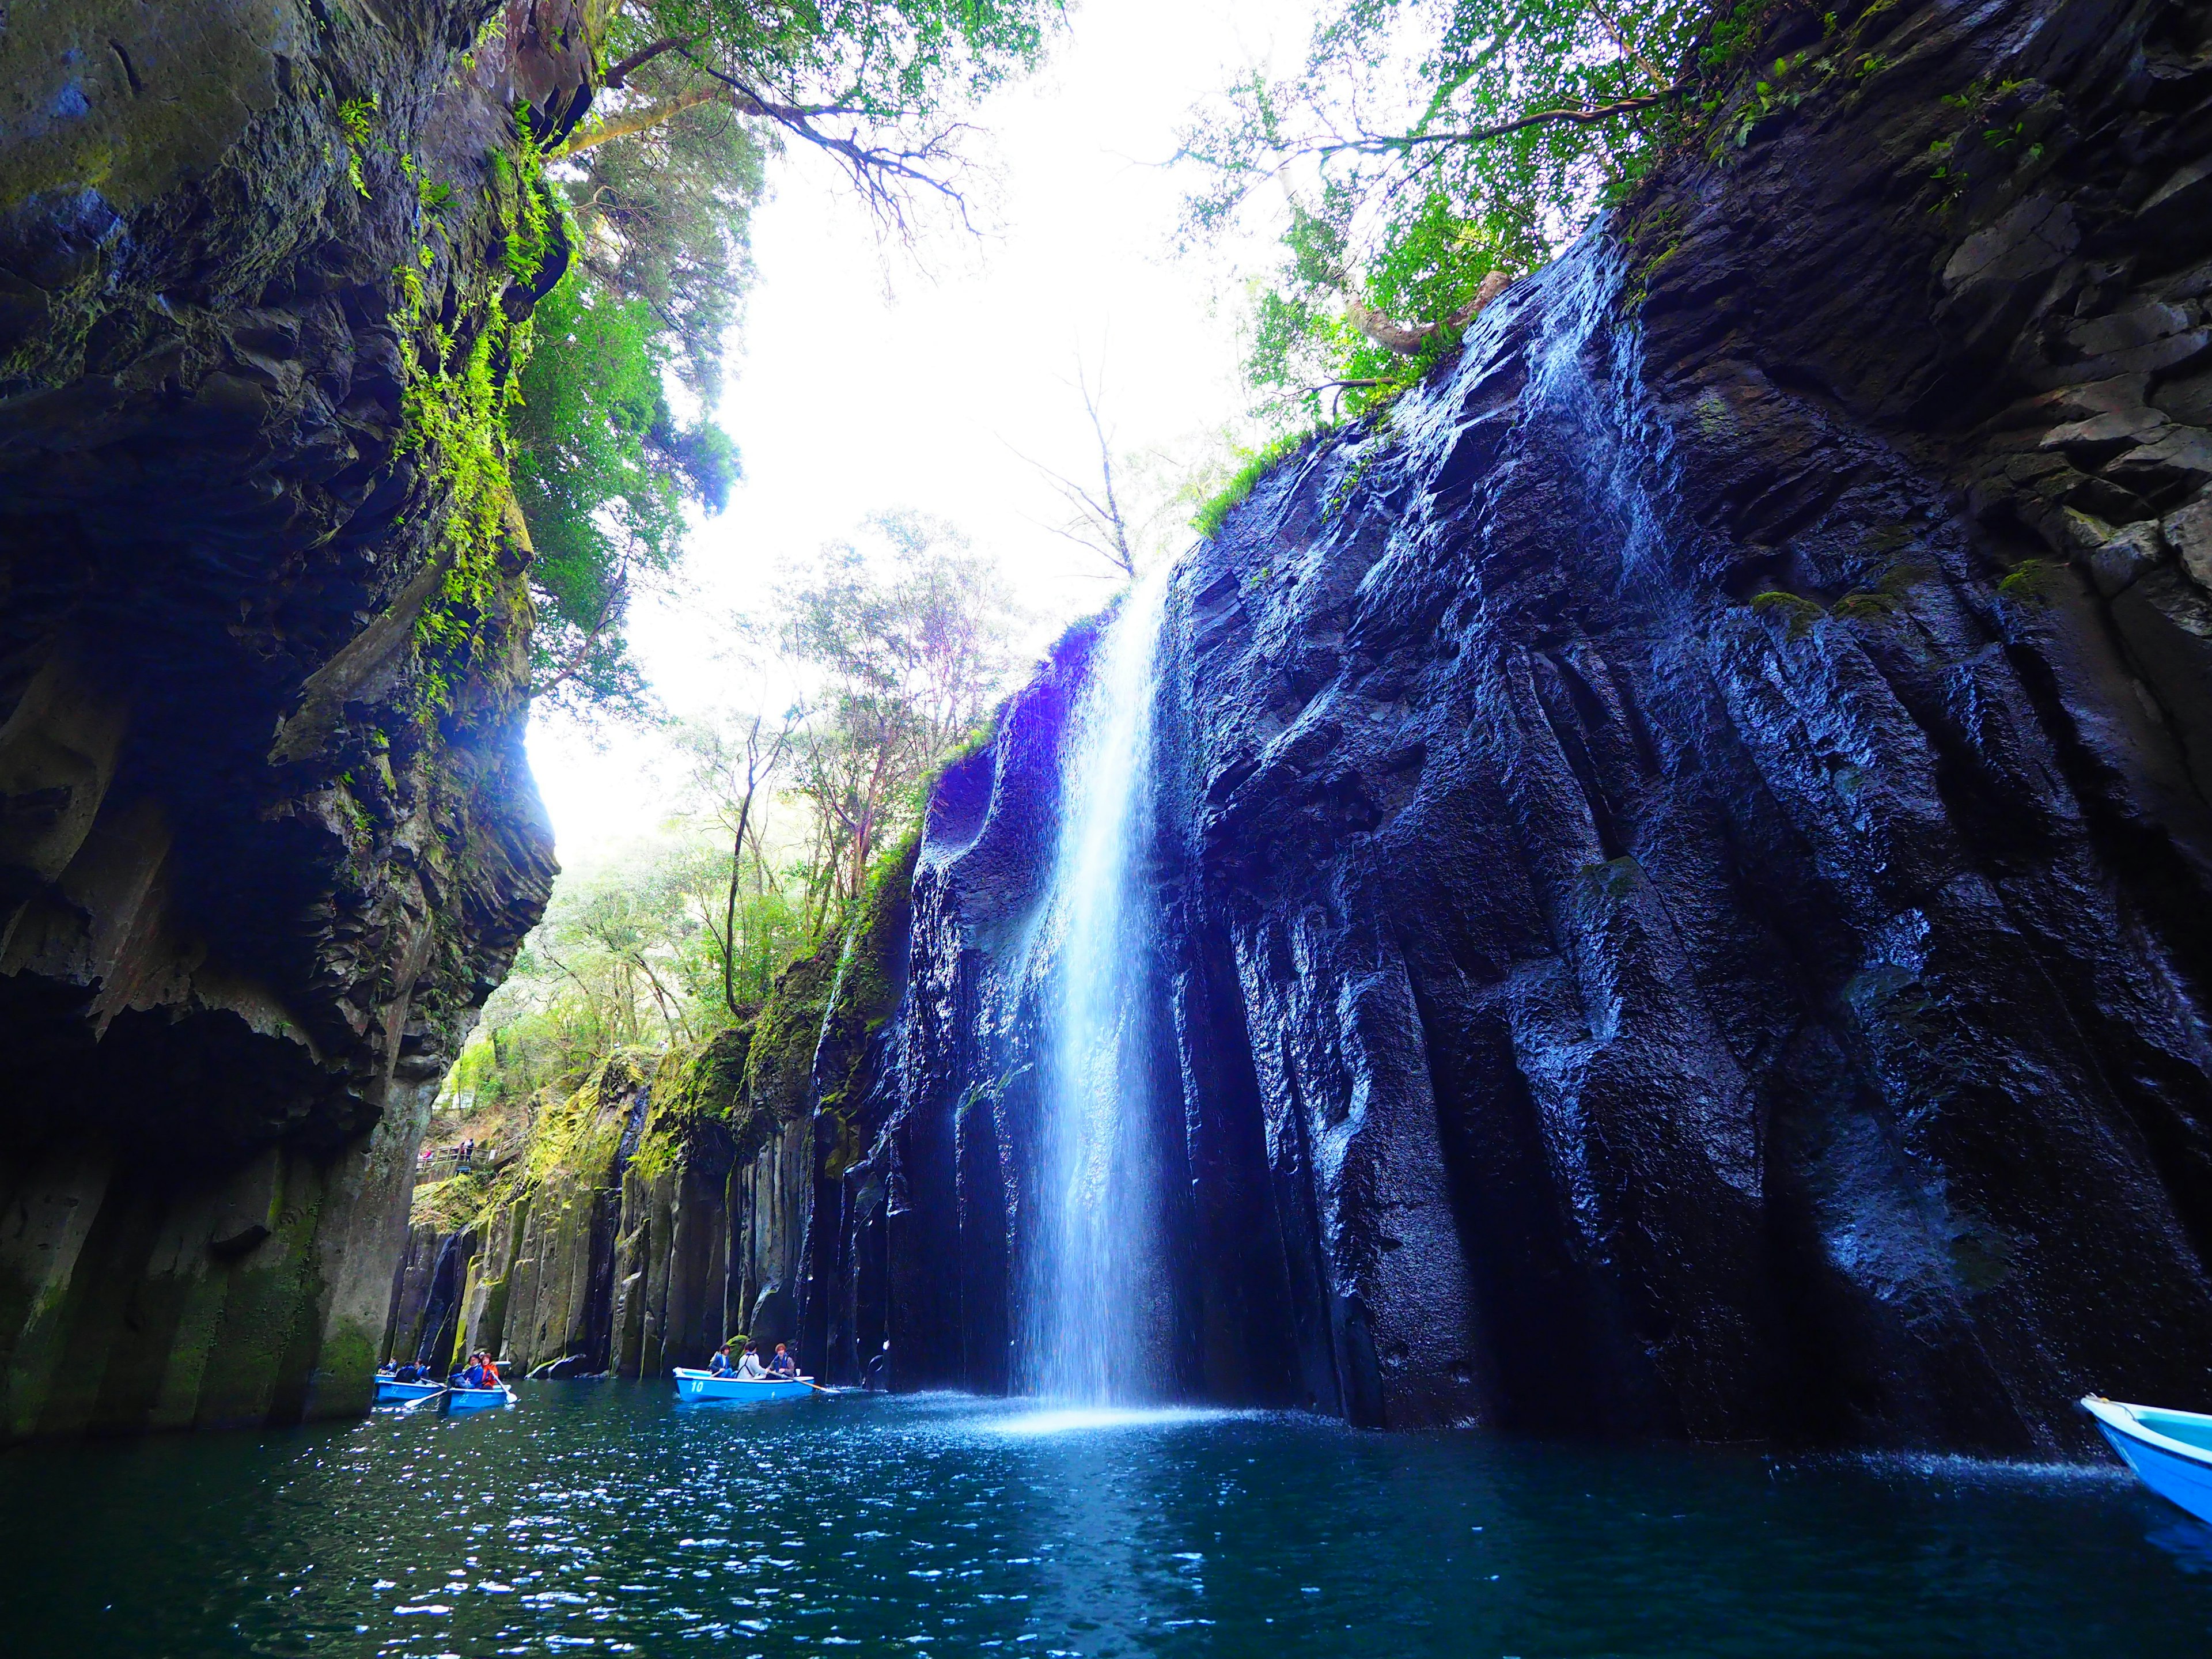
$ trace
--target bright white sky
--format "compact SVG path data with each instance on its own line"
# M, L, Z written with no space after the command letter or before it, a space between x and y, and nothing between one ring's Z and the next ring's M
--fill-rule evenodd
M863 214L825 163L794 150L773 173L774 198L753 222L758 275L721 416L742 452L747 480L693 539L681 598L637 607L631 630L639 658L666 708L679 715L744 706L760 695L718 659L725 617L762 607L782 571L874 512L909 507L951 521L995 557L1040 618L1039 642L1111 595L1102 563L1038 526L1066 521L1067 508L1012 447L1073 477L1094 471L1094 444L1072 385L1079 357L1105 379L1105 410L1118 449L1182 448L1242 411L1235 297L1217 298L1218 267L1175 258L1171 240L1185 180L1162 167L1192 106L1251 63L1304 48L1312 0L1088 0L1058 41L1044 73L994 98L975 118L1000 172L995 234L978 246L933 247L933 277L878 247ZM529 749L566 866L589 866L617 844L652 832L674 811L681 773L656 735L621 730L594 742L558 720L533 723Z

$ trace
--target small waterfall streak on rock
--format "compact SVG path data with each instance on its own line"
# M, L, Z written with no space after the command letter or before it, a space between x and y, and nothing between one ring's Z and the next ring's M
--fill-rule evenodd
M1169 580L1164 567L1131 591L1098 644L1063 746L1060 830L1052 897L1060 936L1047 1000L1050 1031L1041 1127L1044 1249L1028 1313L1035 1389L1049 1397L1093 1403L1154 1396L1161 1334L1154 1313L1162 1304L1158 1167L1146 1059L1152 1032L1149 971L1154 906L1143 873L1153 828L1153 670Z

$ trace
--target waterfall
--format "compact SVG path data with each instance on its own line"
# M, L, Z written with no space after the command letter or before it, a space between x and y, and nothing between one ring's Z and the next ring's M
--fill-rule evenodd
M1042 1248L1028 1306L1033 1388L1049 1396L1092 1402L1158 1395L1166 1302L1161 1265L1158 1164L1149 1078L1153 908L1143 873L1153 825L1152 751L1154 665L1170 574L1164 566L1132 590L1098 642L1062 747L1061 809L1050 908L1058 933L1044 1003L1047 1019L1041 1125Z

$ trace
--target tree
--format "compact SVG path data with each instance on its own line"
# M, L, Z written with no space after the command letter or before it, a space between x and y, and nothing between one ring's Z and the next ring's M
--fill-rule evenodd
M807 4L767 6L752 0L616 0L599 46L606 69L598 118L568 140L568 155L716 106L763 123L836 161L881 222L902 236L912 234L917 202L931 198L966 219L962 143L969 130L951 113L1036 62L1060 9L1057 0L815 0Z
M817 917L858 896L874 853L920 814L920 786L933 767L978 730L1000 690L1009 663L1006 638L1016 609L998 571L948 525L908 513L868 520L861 538L826 548L811 569L781 591L782 644L787 654L819 686L794 749L795 789L816 814L815 850L810 864L812 908Z
M680 557L688 528L685 508L722 511L738 470L734 445L704 416L685 428L672 415L665 384L672 348L647 302L596 289L574 271L538 307L533 351L520 374L521 403L508 416L514 489L535 549L531 580L539 605L532 692L567 707L639 711L643 702L643 683L628 653L623 627L635 586L668 574Z
M732 1019L744 1014L740 996L741 962L750 962L757 969L767 959L758 947L764 929L770 937L788 918L766 905L768 859L763 846L766 795L790 752L803 711L794 705L780 720L761 713L732 722L696 720L679 724L674 736L691 762L691 787L732 841L719 925L710 914L707 924L720 959L721 1001ZM747 914L742 905L749 848L757 915ZM744 988L754 1000L766 993L765 977Z
M507 11L510 47L525 46L556 88L580 64L599 66L598 118L555 143L546 178L567 207L570 270L537 309L534 352L520 373L521 404L506 423L515 498L536 552L532 578L538 617L532 692L580 715L645 713L647 688L628 651L625 620L636 592L672 575L683 555L691 512L720 513L738 471L737 453L712 419L722 387L724 352L752 276L748 234L769 157L787 142L802 142L836 159L884 224L908 235L921 200L937 200L965 221L958 108L1037 58L1057 0L840 0L769 7L751 0L514 0ZM536 137L550 143L578 106L564 93L532 120ZM688 422L673 414L667 382L673 377L696 408Z
M1358 409L1419 377L1511 278L1549 259L1645 163L1672 118L1681 90L1666 65L1681 62L1708 9L1690 0L1334 0L1317 21L1301 70L1284 79L1251 73L1206 110L1185 134L1183 153L1205 175L1187 204L1186 232L1203 240L1243 222L1261 186L1279 185L1289 196L1276 269L1258 284L1246 372L1277 416L1318 416L1341 401Z
M722 393L724 351L754 276L750 244L750 220L765 190L766 166L776 143L727 106L709 104L678 119L661 121L612 142L605 129L588 146L572 145L552 171L574 218L575 260L597 291L646 307L669 345L678 378L704 408L712 409Z

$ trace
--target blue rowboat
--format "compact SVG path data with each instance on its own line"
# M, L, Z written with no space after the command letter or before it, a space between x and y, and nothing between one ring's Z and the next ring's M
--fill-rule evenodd
M374 1403L378 1405L411 1405L432 1399L446 1392L445 1385L431 1382L398 1382L387 1378L378 1378L376 1384Z
M453 1387L447 1393L447 1408L448 1412L466 1411L515 1404L516 1396L511 1389L503 1386L496 1389L472 1389Z
M731 1376L718 1376L696 1369L674 1368L673 1374L679 1402L733 1401L750 1404L806 1397L816 1392L810 1379L742 1379Z
M2201 1519L2212 1522L2212 1416L2116 1401L2093 1395L2083 1398L2080 1406L2092 1415L2112 1448L2145 1484L2154 1492Z

